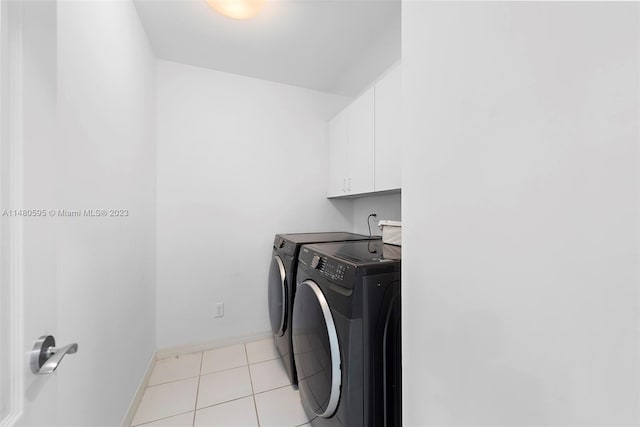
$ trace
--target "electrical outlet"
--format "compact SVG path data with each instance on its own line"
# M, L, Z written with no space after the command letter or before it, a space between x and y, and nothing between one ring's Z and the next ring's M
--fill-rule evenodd
M223 317L224 315L224 303L221 302L216 304L215 317Z

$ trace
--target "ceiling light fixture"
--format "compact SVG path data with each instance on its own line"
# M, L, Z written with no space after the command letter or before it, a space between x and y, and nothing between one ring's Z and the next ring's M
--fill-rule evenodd
M218 12L228 17L239 20L251 18L258 14L262 7L264 0L207 0L207 3Z

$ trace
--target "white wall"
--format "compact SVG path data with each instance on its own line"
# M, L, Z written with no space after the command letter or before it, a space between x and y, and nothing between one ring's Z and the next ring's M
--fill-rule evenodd
M330 89L331 92L357 96L361 94L376 81L379 77L401 59L401 29L400 2L398 1L398 8L394 12L394 17L386 26L379 28L377 35L370 43L368 47L352 57Z
M213 341L227 338L269 332L266 283L273 239L276 233L351 229L353 207L350 201L330 201L326 199L327 165L327 120L349 101L345 98L280 84L159 60L157 104L158 175L157 248L157 341L160 348ZM214 318L216 302L225 302L224 318Z
M405 115L408 119L403 168L403 259L404 419L406 425L608 425L638 425L639 205L638 143L639 9L638 3L403 3L403 92Z
M58 339L60 344L79 342L79 352L64 361L58 372L59 382L58 395L47 398L58 399L58 424L66 426L119 425L155 350L155 105L155 60L133 5L130 1L60 1L58 5L58 123L61 134L55 152L57 186L59 207L69 209L128 209L129 217L83 218L52 218L57 227Z
M353 231L357 233L368 234L369 230L367 226L367 218L369 214L376 213L377 217L370 219L371 233L374 235L382 235L378 225L379 220L388 220L401 221L401 193L390 193L392 194L375 195L353 199Z

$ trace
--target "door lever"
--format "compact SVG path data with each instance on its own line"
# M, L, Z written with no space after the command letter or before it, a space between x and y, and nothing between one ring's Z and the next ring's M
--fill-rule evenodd
M55 338L51 335L39 337L34 343L33 349L30 354L30 365L31 371L35 374L50 374L54 372L65 355L76 353L78 349L78 344L74 343L63 347L55 347Z

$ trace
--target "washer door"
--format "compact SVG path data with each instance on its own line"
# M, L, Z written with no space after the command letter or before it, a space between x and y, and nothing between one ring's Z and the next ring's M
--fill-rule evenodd
M311 280L306 280L298 285L294 302L292 332L293 347L295 363L298 374L298 384L303 405L318 416L327 418L333 415L339 403L341 380L341 362L337 332L329 306L323 292L316 283Z
M270 268L268 283L268 297L270 320L273 333L277 336L283 336L286 326L287 291L286 274L284 265L280 257L275 255L272 260Z

